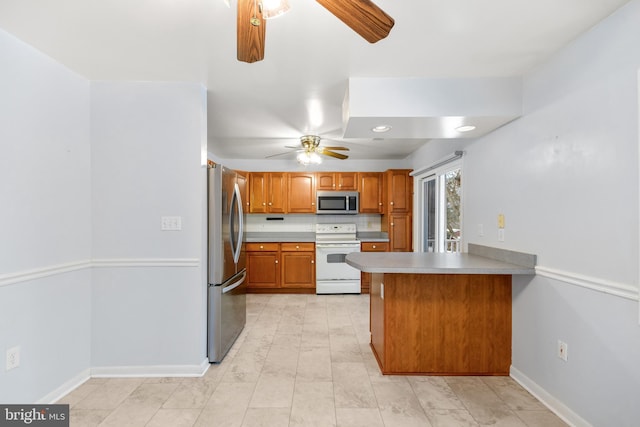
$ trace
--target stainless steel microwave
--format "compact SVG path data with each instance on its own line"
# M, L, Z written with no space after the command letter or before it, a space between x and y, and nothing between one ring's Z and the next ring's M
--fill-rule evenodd
M357 214L359 209L359 193L352 191L317 191L316 210L316 214Z

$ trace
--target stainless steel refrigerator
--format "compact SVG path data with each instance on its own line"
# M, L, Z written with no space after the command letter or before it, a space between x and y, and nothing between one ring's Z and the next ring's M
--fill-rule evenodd
M246 260L244 246L244 217L242 196L246 181L245 177L235 171L220 165L214 165L208 169L208 358L210 362L220 362L231 347L244 327L246 320Z

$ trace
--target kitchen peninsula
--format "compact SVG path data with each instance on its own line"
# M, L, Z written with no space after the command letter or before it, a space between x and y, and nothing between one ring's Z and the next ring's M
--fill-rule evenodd
M536 256L473 244L469 244L469 253L352 253L345 259L351 266L372 274L370 309L371 346L383 374L482 375L508 375L511 362L511 312L512 294L511 283L513 275L534 275Z

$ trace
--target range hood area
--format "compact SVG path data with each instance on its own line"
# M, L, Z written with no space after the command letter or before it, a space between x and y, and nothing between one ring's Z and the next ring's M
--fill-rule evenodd
M515 119L522 115L522 79L518 76L504 78L475 78L471 79L449 78L350 78L342 107L344 138L395 138L420 139L476 138L482 136ZM474 125L475 129L465 132L461 132L455 129L465 125ZM377 133L372 129L377 126L386 126L391 128L383 133Z

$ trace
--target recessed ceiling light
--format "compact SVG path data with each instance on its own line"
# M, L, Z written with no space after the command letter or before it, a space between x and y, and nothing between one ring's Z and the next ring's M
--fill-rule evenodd
M388 132L391 128L391 126L385 125L378 125L380 126L376 126L370 130L372 130L374 132L379 133Z
M464 125L456 128L455 130L459 132L468 132L476 129L476 126L472 125Z

